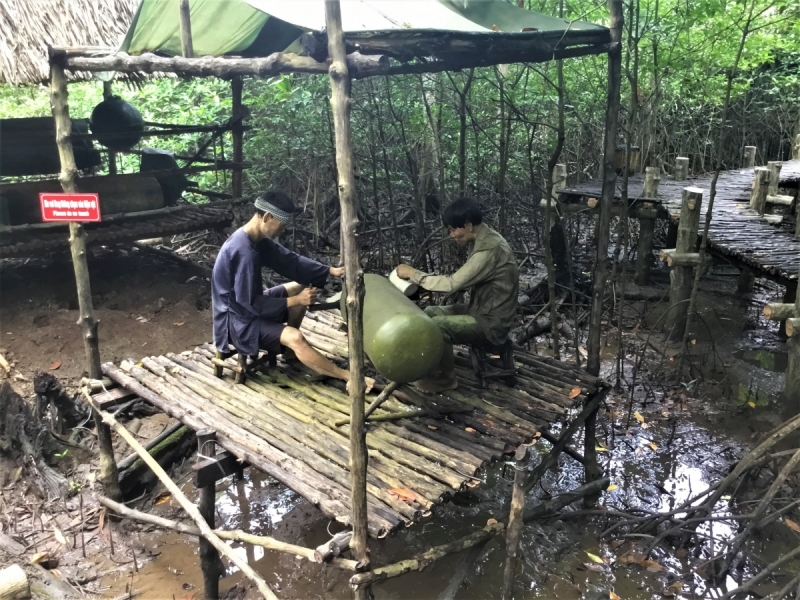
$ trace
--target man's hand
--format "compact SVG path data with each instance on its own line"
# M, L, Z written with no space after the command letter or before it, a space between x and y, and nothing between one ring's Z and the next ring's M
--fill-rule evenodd
M407 280L412 276L415 270L414 268L406 264L401 264L397 266L396 271L397 275L400 279Z
M296 295L292 296L287 299L287 307L298 306L310 306L316 300L317 288L309 287L304 289Z
M340 277L344 276L345 272L345 268L343 267L330 267L329 271L330 275L336 277Z

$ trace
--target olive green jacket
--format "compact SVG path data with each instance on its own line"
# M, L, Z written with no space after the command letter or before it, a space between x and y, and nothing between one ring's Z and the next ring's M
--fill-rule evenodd
M453 274L437 276L416 270L409 279L429 291L449 293L470 289L470 298L468 313L477 319L491 344L499 344L503 342L513 326L516 315L519 287L519 270L515 256L506 240L498 233L484 224L475 240L467 262Z

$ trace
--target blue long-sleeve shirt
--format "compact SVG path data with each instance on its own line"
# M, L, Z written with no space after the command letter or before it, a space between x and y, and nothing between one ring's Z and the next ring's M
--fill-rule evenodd
M267 267L292 281L316 287L323 287L328 277L330 267L295 253L269 239L253 243L243 228L239 228L223 245L216 259L211 279L214 344L219 349L227 349L229 343L248 356L258 354L260 320L283 324L288 318L287 298L265 296L261 276L261 267Z

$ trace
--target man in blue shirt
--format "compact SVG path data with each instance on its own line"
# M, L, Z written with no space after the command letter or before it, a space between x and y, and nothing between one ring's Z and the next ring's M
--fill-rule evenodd
M328 276L343 277L344 267L331 267L292 252L274 241L282 234L296 209L289 197L278 191L269 191L255 200L256 212L249 222L232 234L222 247L216 259L212 275L212 303L214 344L218 350L227 350L229 343L245 355L257 355L260 349L277 354L284 352L281 346L291 349L299 361L319 373L349 382L349 372L338 367L310 346L299 329L307 309L315 300L317 288L324 286ZM267 267L294 282L264 290L261 277L261 267ZM374 382L368 378L367 387Z

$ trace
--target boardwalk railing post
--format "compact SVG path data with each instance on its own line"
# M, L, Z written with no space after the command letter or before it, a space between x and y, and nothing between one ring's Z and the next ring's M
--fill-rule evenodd
M767 167L769 171L769 178L768 195L774 196L778 195L781 168L783 163L780 161L769 161Z
M688 179L689 159L688 157L677 157L675 161L674 176L675 181L683 181Z
M653 258L652 253L653 249L656 211L654 205L650 202L643 202L638 213L640 227L639 232L635 278L636 284L642 286L647 285L649 279L651 265ZM656 199L660 180L660 170L655 167L646 167L643 197L650 199Z
M743 154L744 160L743 168L751 168L755 167L756 154L756 150L757 150L755 146L745 146Z
M698 187L683 188L682 201L676 248L662 252L662 257L671 268L670 279L670 307L666 322L666 329L671 340L681 340L684 333L687 315L688 304L691 294L694 277L694 268L700 266L699 253L696 252L703 191Z
M757 211L761 215L765 214L767 192L769 184L769 169L765 167L757 167L754 171L754 178L752 186L752 190L750 200L750 207Z
M194 56L192 34L191 28L190 9L189 0L180 0L179 4L180 18L181 40L182 57L187 58L193 58Z
M768 320L781 321L785 328L785 332L787 336L788 362L784 391L784 397L786 401L794 403L794 414L800 414L800 294L795 290L795 298L793 303L775 303L764 305L763 314ZM789 294L787 289L787 299Z
M219 581L221 574L220 568L221 564L219 553L209 541L201 536L199 540L200 552L200 560L204 583L204 594L206 600L216 600L219 596ZM211 529L215 529L215 504L216 488L215 483L199 488L198 510ZM216 454L216 432L211 429L197 431L198 452L196 461L200 462L206 458L213 458Z

